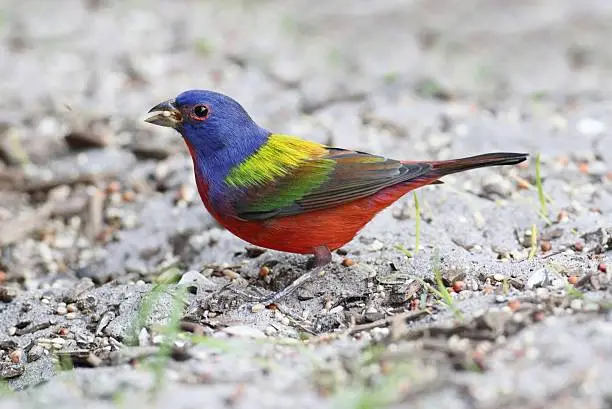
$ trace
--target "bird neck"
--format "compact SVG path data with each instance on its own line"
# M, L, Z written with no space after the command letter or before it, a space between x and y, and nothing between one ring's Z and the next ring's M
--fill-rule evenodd
M240 137L228 138L233 142L214 150L206 150L194 145L186 139L185 140L193 159L196 176L202 179L208 186L209 192L222 191L224 187L224 182L225 178L232 168L242 163L256 152L269 140L270 132L262 128L258 127L247 134L242 134Z

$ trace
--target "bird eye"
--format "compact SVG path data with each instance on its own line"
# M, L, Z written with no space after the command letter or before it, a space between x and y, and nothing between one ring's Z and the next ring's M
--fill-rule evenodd
M209 115L210 111L207 105L197 105L193 108L193 112L192 117L197 120L206 120Z

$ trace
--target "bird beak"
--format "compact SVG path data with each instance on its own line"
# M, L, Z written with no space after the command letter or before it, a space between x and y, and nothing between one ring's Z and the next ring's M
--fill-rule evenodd
M182 121L182 115L175 105L175 101L172 99L163 102L155 106L148 111L148 113L154 113L156 114L144 120L147 122L156 125L167 127L176 128Z

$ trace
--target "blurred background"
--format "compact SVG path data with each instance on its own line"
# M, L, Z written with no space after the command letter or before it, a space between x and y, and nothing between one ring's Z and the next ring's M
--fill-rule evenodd
M327 0L0 0L0 302L0 339L11 338L0 344L0 378L10 378L11 388L25 388L50 379L57 372L48 355L29 349L41 339L57 340L48 350L92 352L98 365L118 365L99 383L100 371L80 372L74 380L85 392L78 396L52 382L39 395L75 408L88 400L109 405L123 389L141 391L146 379L109 357L126 345L143 295L163 272L168 283L181 280L187 270L196 275L201 291L190 295L192 320L205 326L206 334L228 336L255 338L328 334L401 311L383 299L393 285L380 281L364 290L365 281L389 268L428 278L431 250L438 247L453 278L460 269L466 294L460 307L466 313L507 303L508 282L548 282L552 258L565 278L605 272L609 246L612 193L612 0ZM337 263L317 288L327 297L358 300L344 306L314 297L287 300L295 315L270 310L245 316L201 293L240 280L274 291L301 273L302 257L271 252L245 251L245 243L219 228L202 207L194 187L191 161L177 133L145 123L146 112L156 104L192 88L215 89L238 100L259 124L270 130L401 159L443 159L500 150L532 153L526 166L480 170L445 179L445 186L422 190L422 252L411 260L396 249L398 243L413 251L415 203L407 196L378 218L344 251L357 262L351 271ZM511 345L465 336L461 355L444 343L441 354L424 357L411 381L424 407L546 407L570 389L592 404L610 389L609 334L602 314L579 323L559 320L550 327L534 325L547 314L581 309L567 299L563 307L538 304L538 321L528 305L521 322L539 332L514 337ZM268 377L259 368L262 344L238 347L249 359L235 361L237 354L216 355L205 349L172 372L182 383L165 397L170 406L191 408L204 387L210 402L247 407L254 401L270 407L307 407L330 402L326 399L350 383L359 394L384 378L386 368L347 370L344 361L361 362L361 342L383 339L385 327L347 339L316 352L334 367L325 373L313 372L310 358L267 348L277 365ZM488 373L460 372L455 358L472 355L498 364ZM549 213L543 217L535 187L534 156L540 152ZM588 385L581 379L563 383L566 375L588 374L594 361L602 365ZM519 330L494 317L496 336L511 338ZM448 310L414 324L454 322ZM168 317L168 299L163 310L150 316L151 326ZM425 291L400 307L410 311L426 295ZM153 334L145 331L139 345L156 346ZM259 276L263 261L275 266L267 277ZM445 376L451 387L436 383ZM537 229L541 243L529 236Z

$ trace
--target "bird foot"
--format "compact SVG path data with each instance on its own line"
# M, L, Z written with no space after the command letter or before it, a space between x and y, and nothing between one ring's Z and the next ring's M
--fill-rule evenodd
M277 292L264 296L254 296L237 289L232 289L233 292L241 296L250 299L246 306L251 308L258 304L269 305L277 302L291 294L307 282L311 280L319 274L322 268L318 268L303 274L285 288Z
M332 256L328 248L324 246L321 246L314 249L314 268L308 271L299 277L285 288L277 292L261 297L256 297L245 293L239 290L232 289L235 293L251 300L244 306L252 310L257 304L265 306L272 304L277 302L291 294L307 282L321 275L325 266L331 262Z

